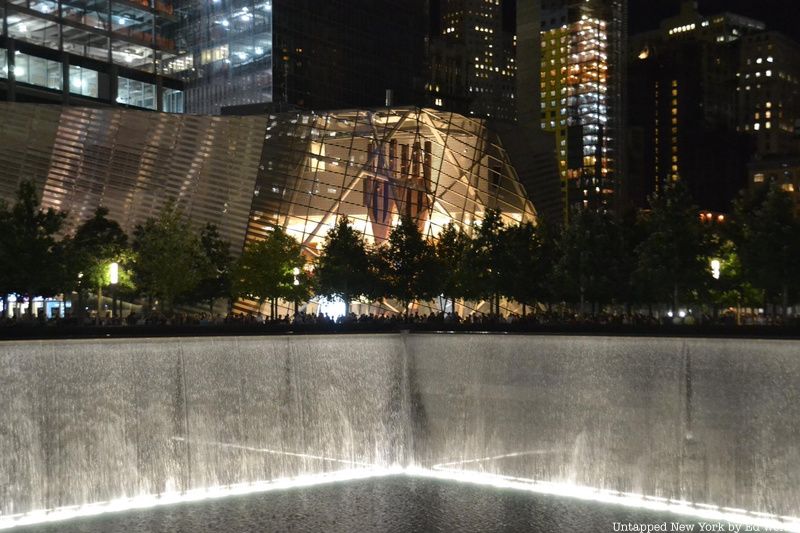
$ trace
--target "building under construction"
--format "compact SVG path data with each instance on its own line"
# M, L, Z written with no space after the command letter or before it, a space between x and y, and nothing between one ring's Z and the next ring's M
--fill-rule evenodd
M543 0L541 16L541 40L542 56L540 85L542 130L554 132L563 194L564 219L568 220L571 207L577 205L601 209L612 208L623 184L622 134L623 114L622 97L627 0Z

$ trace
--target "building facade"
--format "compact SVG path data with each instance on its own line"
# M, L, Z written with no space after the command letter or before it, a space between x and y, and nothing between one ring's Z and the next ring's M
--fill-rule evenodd
M382 244L402 215L411 215L425 235L435 237L450 222L470 232L490 208L499 209L507 224L536 220L536 214L503 147L484 122L448 112L410 107L324 112L299 112L241 117L180 115L116 109L96 109L0 103L0 143L9 149L0 152L0 198L12 201L21 180L33 179L42 195L42 205L67 212L67 234L91 217L97 206L105 206L128 234L173 198L185 212L195 230L214 222L237 256L248 241L263 239L268 232L280 226L300 242L310 259L317 255L327 232L345 214L370 243ZM253 302L241 302L238 308L254 311Z
M176 73L187 83L187 112L218 115L224 107L272 104L279 108L326 109L385 105L387 89L392 91L394 102L400 105L419 104L423 102L427 21L427 2L420 0L220 0L205 2L186 0L179 9L180 22L176 37L185 53L174 62Z
M800 118L800 45L780 33L768 31L745 36L741 39L737 90L737 125L740 131L749 133L754 138L756 157L764 158L788 154L800 154L800 140L795 134L796 121Z
M795 122L800 113L800 46L781 34L767 30L762 22L730 13L700 14L694 1L685 1L679 14L662 22L659 29L633 38L629 59L630 144L638 148L629 152L630 192L628 197L632 205L644 207L648 195L660 191L668 182L679 181L686 183L700 209L727 213L733 200L752 178L748 179L748 164L752 161L792 158L800 152L800 144L795 134Z
M742 38L764 29L763 23L733 14L724 13L705 16L699 13L694 2L686 1L677 16L662 21L660 29L633 37L628 58L629 149L628 158L629 185L626 198L631 207L647 207L649 195L661 192L668 183L680 181L685 184L700 209L727 213L731 202L745 185L747 164L753 152L752 138L739 131L737 93Z
M625 77L624 51L626 44L627 3L623 0L542 0L541 25L541 76L539 82L542 130L554 133L562 190L562 205L566 221L573 206L607 209L615 207L615 196L621 186L621 177L625 175L623 157L623 81Z
M515 0L440 0L430 47L430 80L426 88L428 105L455 111L471 116L512 121L516 119L515 91L516 55L516 25Z
M173 37L178 20L171 2L158 0L116 1L21 0L3 2L0 6L0 100L26 102L46 102L83 105L118 105L173 112L183 112L183 84L172 76L171 64L180 53Z

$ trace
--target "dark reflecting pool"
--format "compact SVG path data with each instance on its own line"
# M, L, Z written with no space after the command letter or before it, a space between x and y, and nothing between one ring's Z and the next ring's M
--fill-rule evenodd
M406 476L392 476L241 496L111 514L12 530L21 533L103 533L121 531L126 533L173 532L202 533L222 531L236 533L271 532L354 532L377 531L407 532L450 531L469 532L473 531L544 532L578 531L585 532L641 531L650 524L655 531L737 531L736 525L717 522L704 522L674 514L643 511L620 506L538 495L520 491Z

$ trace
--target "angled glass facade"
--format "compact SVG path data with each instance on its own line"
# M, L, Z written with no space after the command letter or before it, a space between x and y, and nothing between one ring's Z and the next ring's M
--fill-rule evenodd
M483 121L470 119L458 114L418 108L397 108L372 111L340 111L325 113L292 113L271 116L267 127L264 154L255 189L248 238L259 239L274 226L284 227L314 255L338 216L346 215L368 240L380 244L386 240L391 229L403 214L412 215L425 235L435 237L445 225L454 222L470 232L473 222L479 222L488 208L500 209L508 224L534 219L534 212L503 149L488 131Z
M500 209L507 225L536 219L536 215L502 146L483 121L433 109L402 108L249 116L194 116L115 109L55 108L48 106L0 103L0 123L9 125L0 132L0 143L10 148L0 153L0 197L12 201L20 181L33 178L42 192L42 205L68 211L67 233L89 218L97 206L104 205L128 233L148 218L156 215L169 198L177 199L197 229L209 222L217 224L237 256L248 241L263 239L269 231L280 226L302 243L310 259L318 254L324 238L340 216L347 215L369 242L382 244L402 215L411 215L425 235L435 238L444 226L453 222L470 233L489 208ZM252 302L238 302L239 310L256 310Z

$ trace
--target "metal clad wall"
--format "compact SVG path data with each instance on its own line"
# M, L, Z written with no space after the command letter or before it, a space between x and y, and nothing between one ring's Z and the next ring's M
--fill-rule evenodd
M61 106L35 105L20 105L0 101L0 198L13 204L20 181L33 180L40 192L46 179L50 162L50 157L61 111Z
M239 254L243 244L263 142L266 119L261 117L220 117L180 115L113 109L64 108L52 150L52 162L43 193L43 205L66 209L69 213L67 226L69 231L91 216L97 206L105 206L130 236L136 225L156 215L169 199L175 199L185 211L194 227L198 229L210 222L217 224L223 237L231 243L233 252Z

